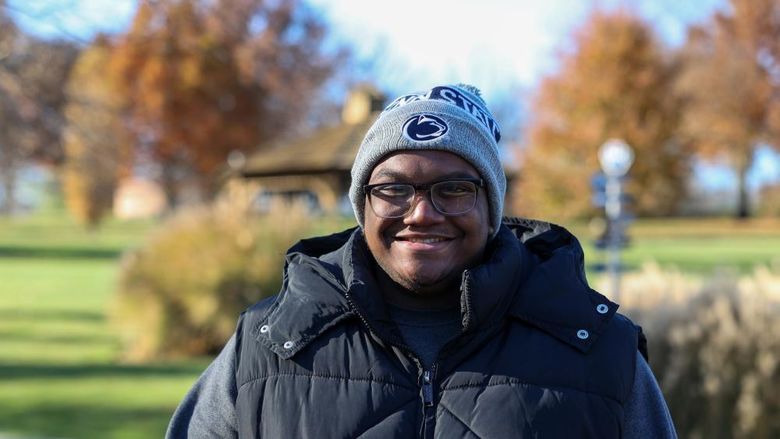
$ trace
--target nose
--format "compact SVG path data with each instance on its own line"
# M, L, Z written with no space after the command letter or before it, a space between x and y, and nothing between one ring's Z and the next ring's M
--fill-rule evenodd
M442 222L445 218L445 216L436 210L433 205L428 194L418 192L412 201L413 205L412 209L404 218L404 223L408 225L428 225Z

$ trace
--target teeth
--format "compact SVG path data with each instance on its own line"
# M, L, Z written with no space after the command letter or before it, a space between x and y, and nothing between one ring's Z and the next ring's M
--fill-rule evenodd
M445 239L443 238L426 238L422 239L410 238L412 239L408 239L408 241L416 243L433 243L445 241Z

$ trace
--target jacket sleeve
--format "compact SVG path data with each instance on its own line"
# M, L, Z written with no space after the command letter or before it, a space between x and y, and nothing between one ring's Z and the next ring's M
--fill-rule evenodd
M199 438L237 438L237 421L235 409L237 390L235 377L236 355L236 337L234 334L220 353L199 378L181 402L172 417L166 435L166 439Z
M624 439L676 439L677 435L667 406L663 396L652 372L644 357L638 351L637 356L633 387L625 406Z

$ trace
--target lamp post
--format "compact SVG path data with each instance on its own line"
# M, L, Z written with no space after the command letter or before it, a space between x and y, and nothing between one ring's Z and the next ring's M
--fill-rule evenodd
M611 293L614 300L618 300L620 293L620 253L621 243L624 239L624 224L625 220L622 203L623 185L622 177L624 177L634 161L634 154L630 146L624 141L620 139L608 139L600 148L598 155L601 166L606 178L604 206L608 224L606 240L607 258L607 270L611 283Z

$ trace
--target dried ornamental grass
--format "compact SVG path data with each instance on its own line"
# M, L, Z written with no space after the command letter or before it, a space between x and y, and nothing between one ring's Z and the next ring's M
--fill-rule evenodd
M666 397L680 436L688 438L780 438L780 332L780 270L757 266L752 275L739 277L729 272L719 272L707 279L697 280L673 271L665 271L653 264L647 264L641 271L625 276L621 295L622 311L639 323L648 335L652 366Z

